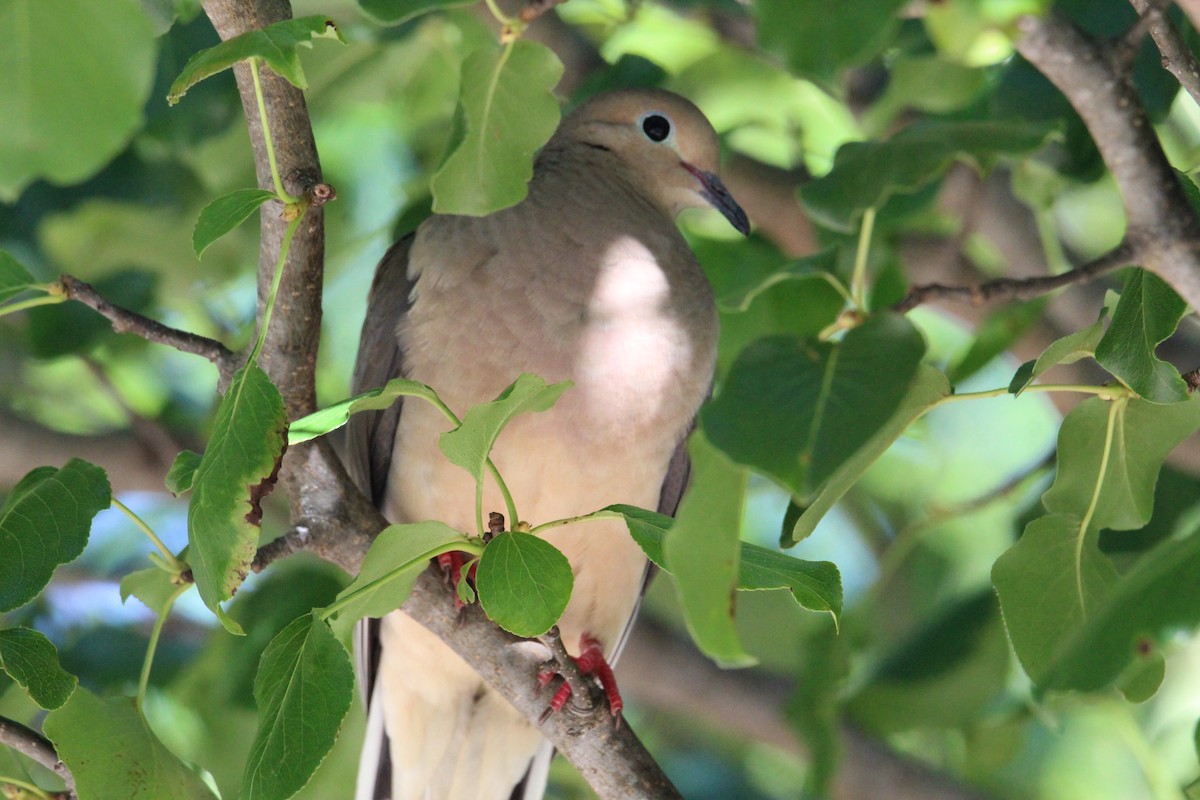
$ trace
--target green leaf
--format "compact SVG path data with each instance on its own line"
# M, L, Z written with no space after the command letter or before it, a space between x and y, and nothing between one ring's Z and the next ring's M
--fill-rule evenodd
M818 279L827 280L835 271L837 264L837 248L830 247L808 256L796 260L772 272L748 285L739 285L731 287L718 298L718 305L723 312L743 312L748 310L755 299L774 286L785 281Z
M1031 383L1052 367L1061 364L1069 364L1094 355L1096 348L1104 334L1104 320L1108 312L1107 304L1101 311L1099 319L1090 326L1060 338L1047 347L1037 359L1022 366L1015 375L1009 387L1009 391L1014 394L1019 394Z
M311 47L312 39L324 37L345 41L335 23L325 16L308 16L278 22L261 29L250 31L199 52L191 57L171 86L167 98L169 104L176 104L191 86L208 77L231 67L238 62L252 58L261 58L276 73L300 89L306 89L307 85L298 56L298 46Z
M348 603L339 607L337 618L340 626L365 616L380 617L400 607L407 599L419 575L428 565L429 560L443 553L459 550L478 550L466 537L440 521L427 521L419 523L387 526L374 540L355 579L338 594L334 604Z
M4 45L0 50L0 108L4 109L4 135L0 137L0 201L14 202L28 183L40 177L59 185L78 183L94 174L122 150L143 121L143 108L152 85L157 48L151 23L138 0L72 4L69 8L42 0L8 0L0 5L0 30L6 31Z
M894 415L907 394L926 346L920 334L905 318L885 313L871 318L836 342L771 336L746 348L735 361L717 397L700 411L707 438L736 462L751 466L781 481L800 501L809 501L844 462L854 456Z
M842 69L863 64L883 49L899 25L894 12L905 4L904 0L842 0L833 7L825 0L759 0L754 5L759 39L763 48L783 54L793 72L828 82Z
M164 482L167 490L177 497L191 490L195 478L195 474L202 460L201 454L188 450L183 450L177 456L169 469Z
M442 451L450 461L468 471L478 484L482 481L486 462L497 437L512 418L523 413L544 411L550 408L572 384L568 381L548 385L544 380L527 372L518 377L516 381L500 393L495 400L472 407L465 415L460 426L441 435L439 442Z
M697 432L688 443L692 465L692 483L680 506L674 523L666 532L663 548L667 571L673 575L687 627L699 649L723 667L752 666L757 660L742 647L734 622L735 607L730 598L738 583L739 567L741 516L748 476L746 470L736 467Z
M273 192L255 188L236 190L213 201L202 210L194 228L192 238L194 252L199 259L210 244L221 238L238 226L263 204L276 197Z
M742 542L740 550L737 589L751 591L788 588L798 603L811 610L832 612L835 624L842 608L842 592L839 573L835 565L829 562L810 562L748 543ZM614 505L604 508L602 512L615 512L623 516L632 537L651 561L661 568L667 570L663 550L663 542L674 521L670 517L629 505Z
M123 604L131 596L135 597L154 613L160 615L168 611L179 588L170 573L156 566L126 574L120 582L119 591Z
M1042 498L1047 511L1083 516L1095 500L1091 523L1093 527L1126 530L1141 528L1149 521L1153 508L1155 483L1166 455L1180 442L1200 427L1200 396L1186 402L1162 406L1135 398L1125 398L1110 402L1097 398L1089 398L1071 411L1061 426L1058 439L1058 470L1054 483ZM1102 474L1102 486L1096 488Z
M284 447L286 414L282 398L265 373L253 363L236 372L217 410L209 443L195 473L188 512L189 560L201 597L231 632L240 633L238 625L219 611L219 603L231 597L246 576L255 553L260 533L262 498L273 488Z
M25 290L38 286L33 277L17 260L4 250L0 250L0 304Z
M1135 269L1130 272L1113 316L1111 325L1094 350L1098 363L1145 399L1158 403L1174 403L1187 399L1187 386L1176 368L1155 355L1156 346L1174 332L1186 309L1186 303L1161 278L1143 269Z
M489 617L507 631L522 637L540 636L557 622L569 601L574 579L570 564L564 555L550 544L532 534L520 532L506 532L496 536L485 547L476 571L476 587L481 605Z
M28 692L29 696L43 709L55 709L61 707L68 699L77 686L78 680L62 668L54 645L41 632L25 627L0 630L0 667Z
M471 4L475 0L358 0L360 7L374 18L383 23L391 25L398 25L420 15L444 8L451 8Z
M462 66L459 102L447 155L431 182L434 212L481 216L512 205L526 197L534 152L548 140L559 121L559 105L551 92L564 70L556 55L543 45L521 39L503 48L488 47L469 54Z
M849 458L839 466L818 493L804 509L789 536L785 534L781 541L781 546L790 547L811 535L820 521L857 481L862 475L904 432L913 422L951 393L946 376L941 371L927 365L920 365L915 380L894 414Z
M387 409L399 396L415 396L434 402L440 402L434 390L425 384L401 378L397 378L388 382L385 386L373 389L314 412L291 423L288 432L288 444L293 445L310 440L345 425L351 415L362 411Z
M131 800L211 800L214 796L199 776L166 748L150 729L144 717L136 710L132 698L117 697L102 699L83 688L77 688L65 705L49 714L44 722L44 731L54 744L59 756L70 769L75 781L78 796L82 798L119 798Z
M292 622L272 640L262 656L254 685L254 694L259 714L259 726L243 776L240 796L246 800L285 800L303 788L332 747L353 698L354 675L349 655L326 623L311 615L305 615Z
M964 121L919 123L904 129L885 142L850 142L839 148L831 171L823 177L806 185L801 191L802 203L816 222L834 230L850 233L856 230L859 217L866 208L880 208L891 195L913 193L938 177L956 160L965 159L985 171L1001 156L1028 154L1042 147L1050 133L1050 128L1025 123Z
M32 600L48 582L56 568L75 559L82 551L87 542L93 517L111 504L111 491L105 472L99 467L78 459L72 459L60 469L41 467L26 475L14 488L0 513L0 611L12 610Z
M996 561L992 570L992 580L999 595L1005 623L1015 651L1026 672L1035 683L1041 684L1046 678L1060 646L1097 611L1118 578L1110 561L1097 548L1097 530L1093 525L1084 530L1080 517L1067 514L1052 514L1030 522L1017 543Z
M738 589L748 591L783 589L789 590L797 603L808 610L829 612L837 625L841 614L843 597L839 570L833 562L817 562L804 560L750 543L742 543Z

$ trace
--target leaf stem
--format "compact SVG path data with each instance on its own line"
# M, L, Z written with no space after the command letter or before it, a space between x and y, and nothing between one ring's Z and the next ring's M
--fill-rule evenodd
M1094 490L1087 509L1080 523L1079 533L1075 546L1075 579L1081 614L1086 619L1086 605L1082 573L1082 559L1086 535L1099 502L1111 455L1112 446L1117 417L1124 409L1128 401L1128 395L1111 404L1108 414L1105 439Z
M131 509L114 496L111 504L121 511L147 536L162 555L162 559L172 572L181 573L186 569L186 565L178 559L147 524Z
M259 58L251 57L249 61L255 92L267 157L273 180L276 193L280 200L286 204L296 203L298 199L285 191L282 184L272 140L259 73Z
M496 0L485 0L487 7L497 21L506 28L512 24L514 20L503 13L497 4Z
M61 303L68 299L65 294L49 294L31 298L0 307L0 316L39 306Z
M168 598L156 620L150 636L141 672L136 700L136 706L140 711L143 707L154 657L160 636L168 616L176 600L194 584L184 583Z
M520 520L512 495L501 475L489 455L485 462L487 467L503 497L508 515L508 525L510 530L514 529ZM455 427L459 426L463 423L454 412L434 393L427 395L421 395L437 408ZM482 518L482 482L477 485L477 506L476 510L477 534L481 536L485 529Z
M850 289L855 307L862 313L867 313L866 302L866 269L870 245L876 213L874 207L869 207L864 211L860 228L860 234L855 257L855 261L851 281Z
M1034 384L1024 388L1021 392L1074 392L1090 394L1112 400L1118 400L1128 396L1128 390L1121 386L1109 386L1066 384ZM974 392L958 393L948 395L935 402L930 408L962 400L973 400L993 398L1011 394L1007 387Z
M528 532L535 535L546 529L599 519L625 519L624 515L615 511L601 510L589 514L559 519L538 525L530 529Z
M264 346L266 335L281 281L282 275L293 237L303 217L303 213L290 221L284 234L279 255L268 296L266 301L259 332L254 348L250 355L249 362L255 362Z

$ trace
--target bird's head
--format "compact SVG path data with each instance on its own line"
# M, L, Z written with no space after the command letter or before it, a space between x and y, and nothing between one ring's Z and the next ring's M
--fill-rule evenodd
M657 88L609 91L591 98L564 119L556 136L609 151L622 161L640 189L673 216L686 207L715 207L740 233L749 234L749 219L718 176L719 145L716 133L708 120L693 103L677 95Z

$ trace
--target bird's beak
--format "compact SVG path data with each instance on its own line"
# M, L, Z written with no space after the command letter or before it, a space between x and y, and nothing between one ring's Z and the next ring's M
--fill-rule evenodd
M747 215L730 193L721 180L716 174L702 170L685 161L681 161L681 165L700 181L702 188L701 194L710 205L721 213L731 224L738 231L744 235L750 235L750 225Z

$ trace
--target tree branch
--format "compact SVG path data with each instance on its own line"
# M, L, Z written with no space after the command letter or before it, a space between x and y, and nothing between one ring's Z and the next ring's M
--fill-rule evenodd
M1083 120L1120 189L1128 220L1127 238L1142 256L1143 265L1167 281L1192 308L1200 308L1200 224L1192 211L1179 180L1162 151L1149 120L1127 74L1118 72L1103 48L1061 17L1051 14L1044 17L1025 16L1018 23L1023 36L1017 42L1018 51L1039 70L1062 92Z
M1196 102L1200 104L1200 65L1190 50L1184 43L1179 33L1171 23L1165 12L1166 3L1161 0L1130 0L1140 16L1136 27L1145 26L1159 51L1163 67L1176 77L1180 84Z
M972 286L953 286L936 283L920 285L911 288L902 300L892 308L899 313L906 312L925 302L944 300L969 303L976 306L995 301L1028 300L1067 286L1087 283L1114 270L1136 262L1139 258L1137 248L1127 240L1108 253L1093 261L1061 274L1018 279L1010 278L997 279Z
M92 285L64 273L60 279L65 296L91 308L110 320L114 331L121 333L133 333L151 342L168 345L182 352L201 356L217 365L223 379L227 380L237 368L237 356L218 341L199 335L171 328L142 315L111 303L96 292Z
M66 797L75 798L75 787L73 777L66 765L60 760L53 744L39 733L11 719L0 717L0 743L26 756L54 772L65 782L67 790Z

